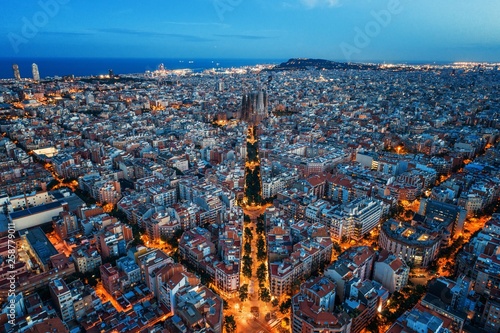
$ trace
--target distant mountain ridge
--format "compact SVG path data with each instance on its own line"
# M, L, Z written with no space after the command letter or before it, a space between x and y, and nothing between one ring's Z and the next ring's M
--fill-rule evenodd
M292 58L287 61L280 64L276 66L272 69L273 71L296 70L321 69L338 69L345 70L349 69L360 70L375 70L380 69L378 65L369 64L337 62L323 59L296 58L295 58Z

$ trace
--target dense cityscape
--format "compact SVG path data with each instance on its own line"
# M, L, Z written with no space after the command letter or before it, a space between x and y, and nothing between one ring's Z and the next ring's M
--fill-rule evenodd
M441 65L354 64L307 59L293 59L281 64L199 70L158 68L138 74L116 73L82 77L68 76L42 78L35 63L30 78L21 77L19 66L12 65L13 78L0 80L0 303L0 332L18 332L173 332L290 332L294 333L427 332L437 333L500 332L500 73L498 64L464 62Z

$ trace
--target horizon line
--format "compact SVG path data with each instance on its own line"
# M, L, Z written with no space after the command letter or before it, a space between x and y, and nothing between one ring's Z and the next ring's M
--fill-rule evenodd
M276 58L254 57L245 58L243 57L163 57L159 56L129 57L121 57L113 56L109 57L93 56L60 56L50 57L46 56L24 57L0 56L0 60L16 60L41 59L45 60L58 59L56 60L65 59L96 59L131 60L138 59L145 60L149 59L154 60L189 60L193 61L198 60L208 60L212 61L221 60L269 60L286 62L293 59L302 59L323 60L341 63L377 64L440 64L469 63L487 63L491 64L500 63L500 59L497 61L469 60L389 60L356 60L334 59L330 59L319 57L294 57Z

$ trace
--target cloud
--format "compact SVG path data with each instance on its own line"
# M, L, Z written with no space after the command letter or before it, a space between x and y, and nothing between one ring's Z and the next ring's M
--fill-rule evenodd
M231 26L229 24L214 22L191 22L185 21L187 22L177 21L164 21L166 22L162 22L162 24L174 25L189 26L209 26L227 28Z
M118 34L125 35L147 37L167 37L181 39L187 42L208 42L214 40L194 35L170 33L156 32L145 31L129 29L119 28L107 28L105 29L98 29L97 32L102 33Z
M500 49L500 43L496 43L492 41L487 41L483 42L465 43L461 45L456 46L458 47L456 48L469 49L492 49L492 50L496 49Z
M68 31L40 31L41 36L42 35L46 35L59 37L70 36L85 36L91 35L95 34L92 32L86 31L88 32Z
M232 34L218 34L214 36L225 38L230 38L244 40L259 40L273 38L271 37L254 35L250 35Z
M325 7L335 7L340 5L340 0L300 0L300 3L308 8Z

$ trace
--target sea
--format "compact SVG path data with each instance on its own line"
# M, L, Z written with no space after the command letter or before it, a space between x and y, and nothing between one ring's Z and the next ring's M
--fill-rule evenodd
M227 68L247 66L251 66L259 64L280 64L288 59L192 59L188 58L176 59L149 58L137 59L115 58L0 58L0 79L14 78L12 67L13 63L19 66L21 77L28 78L32 78L32 64L37 63L41 78L59 76L73 75L78 77L107 74L111 68L115 74L128 74L143 73L156 70L160 64L164 64L165 69L190 69L196 72L214 68Z

